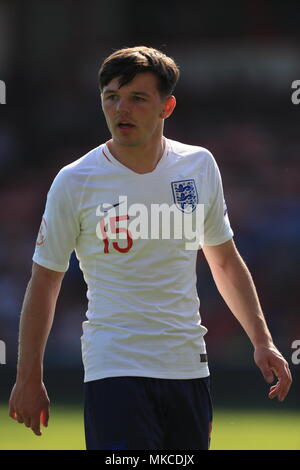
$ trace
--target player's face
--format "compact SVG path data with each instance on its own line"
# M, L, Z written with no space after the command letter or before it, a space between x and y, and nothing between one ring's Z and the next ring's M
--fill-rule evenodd
M137 146L142 145L154 139L161 138L163 127L163 120L171 114L175 106L176 101L174 97L162 98L157 88L157 77L151 72L137 74L131 82L119 88L119 81L118 77L114 78L110 83L105 86L101 94L102 108L110 131L113 139L117 144L128 146Z

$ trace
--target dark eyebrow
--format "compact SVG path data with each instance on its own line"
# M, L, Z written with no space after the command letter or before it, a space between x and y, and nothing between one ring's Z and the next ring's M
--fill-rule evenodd
M118 90L116 90L108 89L104 91L103 94L114 93Z
M140 91L134 91L132 92L131 93L131 94L136 95L141 95L147 97L151 96L148 93ZM106 94L115 93L119 91L117 90L108 89L103 92L104 96Z
M149 94L145 92L133 91L132 94L146 96L144 97L148 97L150 96Z

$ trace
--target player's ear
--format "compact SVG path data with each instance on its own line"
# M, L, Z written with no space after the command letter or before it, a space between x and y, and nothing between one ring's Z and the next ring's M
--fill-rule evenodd
M176 105L176 100L175 96L172 95L165 99L165 101L163 110L161 113L160 117L164 119L168 118L173 112Z

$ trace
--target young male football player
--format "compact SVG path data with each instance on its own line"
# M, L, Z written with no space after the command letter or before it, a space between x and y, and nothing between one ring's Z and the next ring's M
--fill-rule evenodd
M85 429L87 449L177 449L187 450L208 449L212 417L208 364L204 336L207 330L201 323L196 286L196 248L187 244L189 238L185 230L177 237L176 230L189 221L197 224L200 219L203 223L200 245L208 262L219 292L248 335L254 347L254 358L266 381L270 383L277 377L279 381L270 388L269 397L284 400L291 383L291 376L287 362L275 346L265 320L251 276L235 246L227 212L225 208L221 178L215 159L208 150L167 139L163 134L165 120L173 113L176 103L173 92L180 73L174 61L158 50L142 46L118 50L104 60L99 73L102 108L112 138L60 170L50 189L33 259L32 275L25 296L20 325L20 337L17 379L10 398L10 416L40 435L40 424L48 425L49 399L43 381L43 356L64 274L67 270L71 253L75 249L88 289L87 321L83 322L82 351L85 374ZM169 227L171 236L162 236ZM160 210L163 217L155 217Z

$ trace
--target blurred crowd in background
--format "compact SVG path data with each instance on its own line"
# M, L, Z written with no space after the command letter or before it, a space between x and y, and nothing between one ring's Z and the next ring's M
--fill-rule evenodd
M174 58L181 70L181 77L176 90L177 108L165 125L165 134L168 138L208 148L214 155L221 171L229 216L235 235L235 242L252 274L275 342L290 362L292 341L300 339L299 290L300 230L300 106L293 105L291 98L293 81L300 78L300 42L296 12L283 3L269 7L263 2L247 1L236 4L205 2L124 2L120 0L79 2L47 1L0 2L0 79L5 81L7 89L7 104L0 107L0 338L7 344L7 365L15 368L19 317L26 286L30 277L32 256L48 190L54 177L63 166L75 160L110 138L102 113L96 74L103 59L114 50L124 46L145 45L156 47ZM206 337L208 352L213 368L225 370L254 369L251 345L218 293L202 253L199 251L198 282L202 321L209 330ZM57 311L46 353L46 362L49 368L81 368L80 342L81 326L87 308L86 289L76 258L73 253L57 305Z

